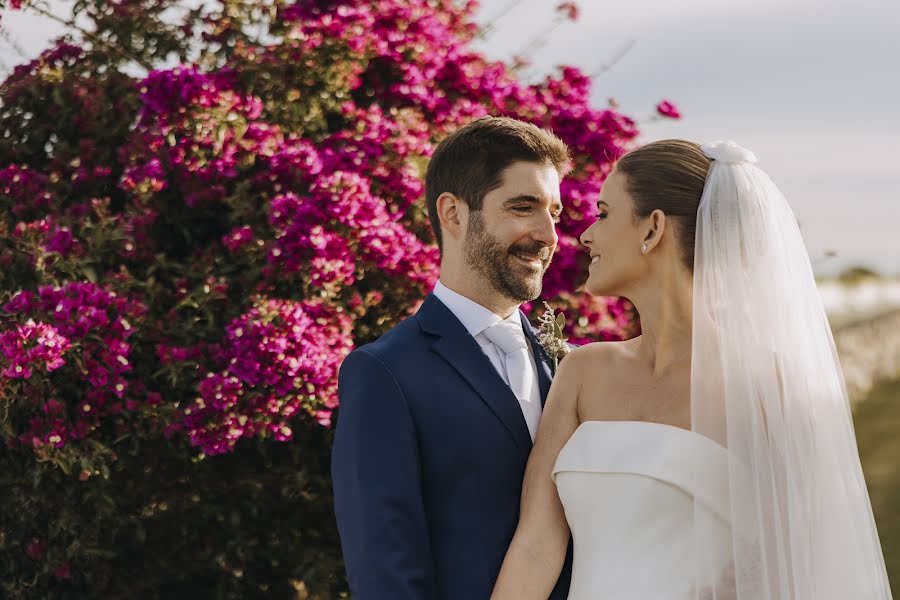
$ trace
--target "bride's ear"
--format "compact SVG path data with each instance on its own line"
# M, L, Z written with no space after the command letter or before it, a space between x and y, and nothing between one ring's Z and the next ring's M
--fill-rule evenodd
M645 230L641 248L642 253L646 255L650 253L660 242L666 227L666 216L663 211L656 209L646 218Z

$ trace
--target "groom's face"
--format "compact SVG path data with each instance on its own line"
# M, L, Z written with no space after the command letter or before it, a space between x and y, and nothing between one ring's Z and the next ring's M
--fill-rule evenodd
M540 295L543 276L549 266L558 241L555 226L562 211L559 174L552 165L517 161L504 170L501 185L486 194L480 211L469 211L464 248L466 266L492 287L494 291L516 302L532 301Z

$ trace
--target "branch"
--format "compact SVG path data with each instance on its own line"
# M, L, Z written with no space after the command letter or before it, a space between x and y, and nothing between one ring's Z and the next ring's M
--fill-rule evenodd
M589 75L592 80L604 74L621 61L631 50L636 45L636 40L633 38L626 42L617 54L613 55L612 59L602 64Z
M482 34L486 35L494 30L497 22L504 18L516 8L524 2L524 0L512 0L508 5L501 10L500 13L487 22L482 29Z
M39 14L78 32L96 44L114 52L126 60L136 62L149 72L153 70L153 65L139 56L132 55L126 52L121 48L113 45L104 40L98 35L76 24L73 17L70 21L55 15L46 9L33 4L28 7Z
M27 59L27 55L21 46L8 30L0 27L0 38L4 41L23 59Z
M529 53L537 49L546 44L548 37L558 28L563 24L564 20L557 18L552 21L545 30L536 35L530 42L519 51L513 54L514 56L529 57Z

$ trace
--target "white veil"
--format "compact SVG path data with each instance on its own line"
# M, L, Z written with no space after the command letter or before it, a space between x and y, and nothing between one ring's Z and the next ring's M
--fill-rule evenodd
M692 430L725 446L728 480L730 536L722 534L722 514L714 514L695 499L695 519L697 599L724 600L882 600L891 598L885 565L860 464L848 400L834 342L795 217L780 191L763 171L756 167L753 154L730 141L702 145L703 152L712 160L698 212L693 291ZM696 478L709 478L707 462L695 460Z

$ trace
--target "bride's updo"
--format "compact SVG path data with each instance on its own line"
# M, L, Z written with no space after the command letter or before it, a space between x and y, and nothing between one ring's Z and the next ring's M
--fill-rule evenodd
M616 162L615 170L625 176L626 189L634 201L634 212L637 217L647 217L655 210L660 210L674 222L682 260L688 269L693 270L697 212L711 161L702 151L699 144L679 139L669 139L652 142L624 155Z

